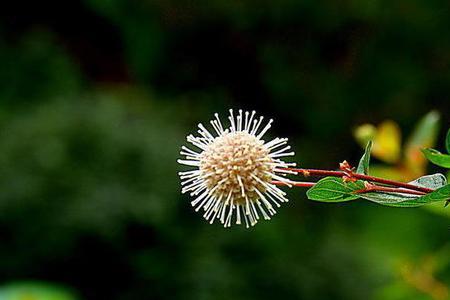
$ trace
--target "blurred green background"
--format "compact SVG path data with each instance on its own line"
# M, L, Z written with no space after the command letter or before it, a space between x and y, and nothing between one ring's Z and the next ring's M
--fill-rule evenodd
M356 163L362 151L352 133L362 123L379 124L388 119L395 121L405 137L413 133L415 124L431 109L441 113L436 147L440 149L450 118L450 2L441 0L374 1L222 0L200 1L122 0L46 1L6 1L0 10L0 300L131 299L367 299L381 300L450 299L450 214L442 209L395 209L358 201L334 205L310 202L301 188L288 191L291 201L282 207L271 222L262 222L250 229L207 224L190 206L189 197L181 195L177 172L184 169L175 162L186 135L196 130L196 123L208 121L215 111L225 115L228 108L255 110L276 120L272 136L289 137L300 166L333 169L344 159ZM431 166L423 166L418 173L439 171ZM404 164L398 160L396 170L403 170Z

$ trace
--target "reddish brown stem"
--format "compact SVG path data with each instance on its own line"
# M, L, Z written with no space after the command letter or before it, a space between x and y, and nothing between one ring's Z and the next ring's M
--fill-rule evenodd
M311 187L315 185L315 183L313 182L289 182L290 185L300 187ZM280 181L272 181L273 184L281 186L287 186L288 184L286 182Z
M314 169L292 168L285 168L285 169L303 174L305 176L322 176L345 177L350 177L371 182L381 183L382 184L404 188L410 190L421 191L419 192L428 193L433 192L433 190L428 188L413 185L406 183L394 181L377 177L361 174L353 173L349 174L348 172L340 171L334 171Z
M370 185L363 189L357 190L352 193L358 194L376 191L380 192L395 193L399 193L417 195L425 195L426 193L418 191L411 190L402 188L396 188L381 186L374 185Z
M395 193L399 193L415 195L419 195L421 196L427 194L424 192L407 189L401 188L397 188L381 186L376 185L372 184L367 184L366 188L354 191L353 193L357 194L377 191L380 192ZM317 183L311 182L290 182L289 184L293 186L300 187L311 187L315 185ZM287 183L282 181L272 181L273 184L280 186L287 186Z

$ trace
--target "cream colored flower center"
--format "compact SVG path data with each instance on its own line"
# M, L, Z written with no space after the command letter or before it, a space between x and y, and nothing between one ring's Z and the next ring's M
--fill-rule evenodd
M252 201L259 199L255 189L262 193L266 192L266 188L262 182L266 183L270 183L272 179L271 174L273 171L273 160L269 155L269 151L263 146L264 142L256 137L246 132L241 131L239 132L231 132L216 138L201 155L200 164L201 175L204 179L209 190L213 190L214 196L222 201L226 201L232 192L230 199L234 199L235 203L245 203L246 197Z

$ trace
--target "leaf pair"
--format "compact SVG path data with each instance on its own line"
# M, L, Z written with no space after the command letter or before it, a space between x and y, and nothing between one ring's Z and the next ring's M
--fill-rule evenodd
M375 192L361 193L356 194L355 192L364 188L364 182L359 180L355 182L343 182L342 178L328 177L322 179L313 187L307 191L307 197L311 200L323 202L342 202L354 200L361 198L384 205L396 207L415 207L424 205L430 203L445 201L450 199L450 185L446 185L446 178L441 174L422 176L419 180L434 182L439 184L425 184L422 186L430 188L440 186L432 192L422 196L398 193Z
M438 173L421 177L409 183L418 186L433 189L434 191L423 196L400 193L374 192L360 193L355 192L365 188L364 182L360 180L353 182L344 182L342 178L332 177L327 177L322 179L315 185L307 191L307 197L311 200L325 202L342 202L354 200L360 198L384 205L396 207L415 207L430 203L444 201L450 199L450 185L446 185L447 181L444 175ZM359 163L356 172L360 174L368 175L372 142L369 142L366 147L366 150Z
M437 150L431 148L427 148L422 150L423 153L427 159L436 165L446 168L450 168L450 154L443 154ZM450 128L449 130L446 137L446 148L448 153L450 153Z

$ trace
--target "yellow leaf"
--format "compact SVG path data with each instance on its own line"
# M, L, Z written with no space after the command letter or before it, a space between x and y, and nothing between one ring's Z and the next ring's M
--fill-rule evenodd
M372 155L377 158L388 163L397 163L400 157L401 145L401 133L398 125L392 121L388 120L383 122L379 125L373 142Z

